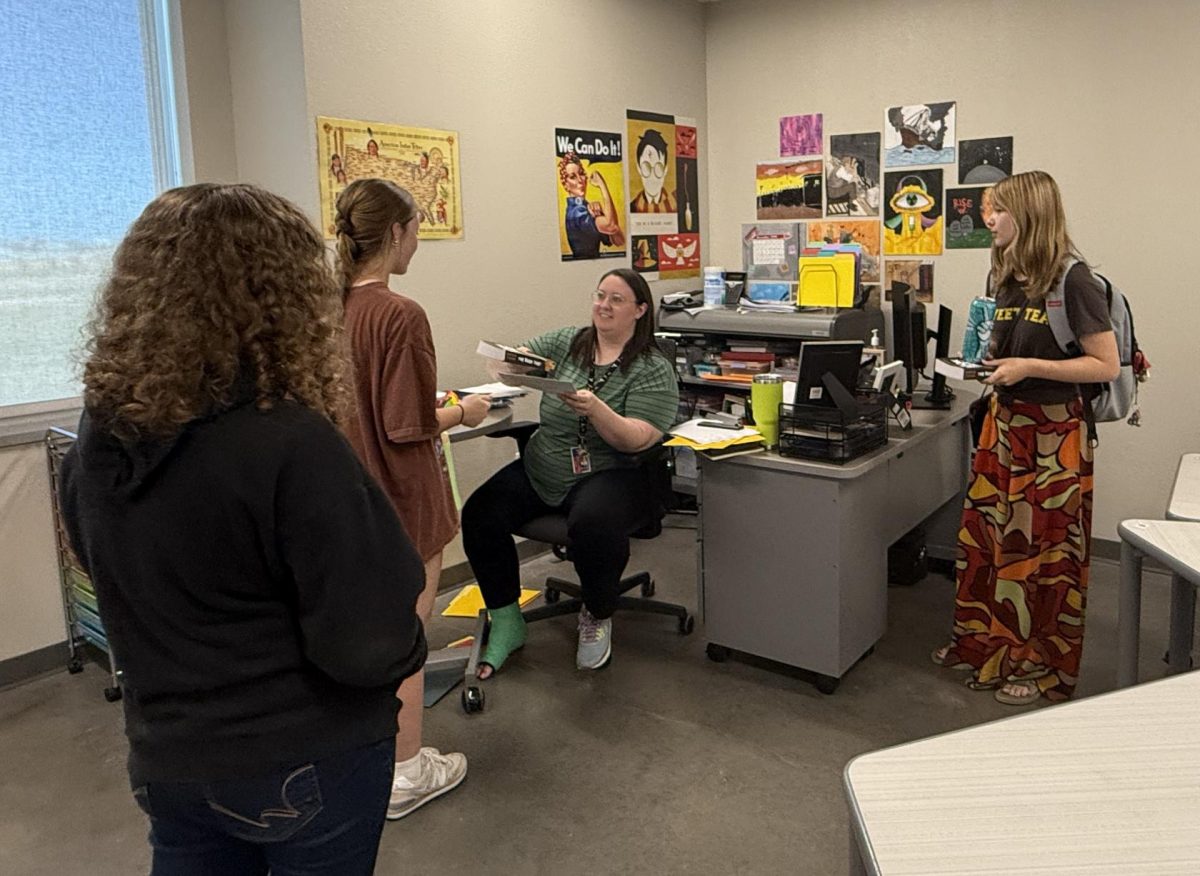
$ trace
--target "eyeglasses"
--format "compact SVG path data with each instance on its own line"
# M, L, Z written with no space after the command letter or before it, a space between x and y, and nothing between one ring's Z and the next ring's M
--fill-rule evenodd
M598 289L593 294L593 301L596 303L608 302L610 306L619 307L631 301L632 300L619 293L609 293Z
M642 177L649 177L652 175L658 178L663 178L666 169L664 162L657 162L652 164L647 161L641 161L638 166Z

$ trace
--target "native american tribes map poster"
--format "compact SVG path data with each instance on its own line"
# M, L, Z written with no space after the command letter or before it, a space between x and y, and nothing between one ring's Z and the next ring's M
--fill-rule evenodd
M701 252L697 165L698 154L697 133L694 120L647 112L627 110L627 157L630 183L629 228L633 269L652 279L696 278L700 274Z
M346 185L357 179L377 177L392 181L412 194L422 212L419 239L455 239L463 237L464 229L460 184L459 139L456 132L317 116L318 173L322 229L327 240L335 237L334 217L337 196Z
M555 168L557 187L559 252L563 261L583 260L624 256L626 252L625 201L624 195L622 138L620 132L600 132L555 128Z

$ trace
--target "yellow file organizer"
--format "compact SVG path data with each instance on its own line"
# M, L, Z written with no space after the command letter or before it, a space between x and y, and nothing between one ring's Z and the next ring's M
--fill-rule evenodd
M837 253L829 255L801 256L799 260L798 305L806 307L853 307L856 279L856 259L853 253Z

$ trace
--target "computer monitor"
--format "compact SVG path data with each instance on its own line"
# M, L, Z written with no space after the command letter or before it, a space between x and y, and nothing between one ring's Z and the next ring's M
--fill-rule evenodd
M914 395L920 373L927 365L925 307L915 297L915 291L907 284L895 281L890 290L893 321L893 358L904 363L907 382L905 389Z
M953 394L946 385L946 377L935 370L931 391L922 397L913 396L913 407L925 409L949 409ZM952 320L952 311L944 305L939 305L939 311L937 329L928 333L935 341L935 358L947 358L950 354L950 340Z
M797 384L793 404L809 405L836 406L825 387L822 379L826 373L830 374L851 394L855 392L864 343L860 341L806 341L801 343Z

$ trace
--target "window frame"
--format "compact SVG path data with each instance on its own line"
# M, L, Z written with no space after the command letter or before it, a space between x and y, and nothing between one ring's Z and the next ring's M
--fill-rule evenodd
M190 151L185 152L181 129L181 113L186 114L186 94L181 77L176 77L177 60L183 58L179 0L138 0L143 66L145 74L151 148L156 187L159 192L181 185L193 176ZM62 398L37 400L0 406L0 435L22 429L23 424L49 418L58 423L64 414L82 410L82 397L77 395Z

